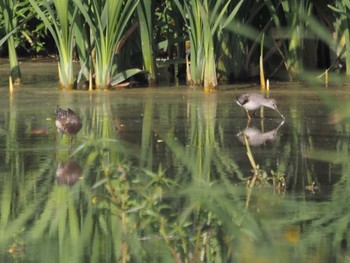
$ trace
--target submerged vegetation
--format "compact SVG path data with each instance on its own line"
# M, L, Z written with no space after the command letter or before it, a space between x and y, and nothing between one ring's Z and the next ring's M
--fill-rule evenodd
M324 1L318 4L311 0L295 1L245 1L239 0L217 1L209 0L145 1L82 1L78 0L48 1L26 0L20 2L16 0L5 0L0 4L0 27L2 52L9 55L12 78L16 83L20 82L21 75L17 57L18 50L22 55L29 50L31 56L40 55L44 49L50 53L57 53L58 63L58 73L61 89L84 88L109 89L137 74L137 80L147 81L151 86L158 82L159 67L168 67L173 77L186 78L188 85L201 86L206 90L216 89L221 81L231 81L256 77L260 74L259 69L264 64L266 78L286 77L294 79L306 69L335 69L349 64L349 19L347 1ZM80 71L74 72L74 60L80 61ZM261 45L265 46L263 52L258 51ZM264 43L260 42L264 34ZM48 45L53 42L55 47ZM7 41L7 51L4 45ZM36 28L30 32L29 28ZM346 72L350 72L348 65Z

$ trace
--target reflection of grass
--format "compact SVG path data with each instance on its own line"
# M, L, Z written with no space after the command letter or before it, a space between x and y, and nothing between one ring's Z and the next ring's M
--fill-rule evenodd
M247 185L248 188L247 193L246 208L250 207L249 206L250 200L252 194L252 190L256 184L266 187L278 190L279 191L285 191L286 187L285 182L285 178L277 173L271 172L273 176L269 177L268 177L266 172L262 170L260 170L254 159L253 155L250 148L248 140L246 135L244 133L244 138L247 151L247 155L251 165L253 169L253 176L248 180Z
M345 161L340 161L344 166L343 175L336 186L331 200L312 202L305 201L305 196L294 198L292 193L278 196L271 186L276 186L282 172L289 170L280 167L269 176L259 168L256 157L248 145L246 149L251 166L257 175L247 208L246 201L247 191L243 184L237 184L231 177L240 173L240 168L224 150L217 132L220 124L217 118L217 106L216 93L199 100L190 100L185 109L176 105L156 107L151 100L144 106L141 149L133 151L126 143L119 139L114 129L112 111L108 100L93 105L84 119L84 123L90 120L85 132L89 136L79 139L79 145L75 145L70 154L83 166L82 177L73 187L56 185L53 156L49 156L31 173L18 169L23 160L18 144L11 142L12 149L7 149L8 170L1 172L0 211L1 244L6 247L26 245L39 248L35 261L47 261L49 250L52 258L73 259L78 262L88 259L92 262L115 262L119 261L142 262L190 262L194 261L213 262L273 262L281 259L285 262L306 262L310 255L323 252L329 256L340 248L343 239L347 238L349 217L347 201L348 185L347 181L348 167ZM15 131L7 139L16 141L17 113L12 107L11 116L5 123ZM293 152L292 146L288 144L278 161L282 166L286 166ZM188 112L183 130L175 129L178 111ZM300 127L296 121L291 123L297 146L305 139L299 135ZM154 121L159 110L168 114L159 121L159 128ZM155 143L153 134L155 130L162 140L161 146ZM330 249L325 234L331 236L336 235ZM327 250L323 249L324 242L328 245ZM343 145L344 154L348 147ZM234 151L243 150L237 147Z

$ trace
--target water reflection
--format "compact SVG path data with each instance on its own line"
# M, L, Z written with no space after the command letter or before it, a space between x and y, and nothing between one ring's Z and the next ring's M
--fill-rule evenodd
M260 126L253 122L236 137L235 132L246 123L239 108L232 106L232 99L237 95L236 91L219 92L211 94L186 90L146 90L92 93L61 93L33 90L30 94L23 88L9 100L10 110L3 109L0 128L8 132L0 137L0 248L26 248L20 260L31 262L64 261L68 258L75 262L261 262L324 262L345 259L349 254L346 243L349 235L350 211L347 200L350 192L348 181L349 167L348 160L350 145L348 125L320 125L323 116L327 119L329 110L313 97L305 107L306 96L294 93L287 97L277 93L274 97L283 103L287 119L286 123L275 124L276 117L266 116ZM256 163L269 174L285 175L289 188L281 195L269 184L257 184L249 189L249 206L246 205L248 194L246 184L251 174L246 147L240 144L243 133L251 146L258 146L273 140L271 147L256 147L253 152ZM52 137L56 132L55 122L49 113L57 104L68 105L79 113L83 126L77 134L75 144L70 144L65 137L53 144ZM331 190L325 195L321 186L316 192L304 190L314 182L327 184ZM15 253L4 249L0 253L0 262L8 262L16 258ZM47 127L48 136L33 136L31 127ZM46 97L47 106L34 101L39 96ZM6 102L6 96L0 96L2 104ZM74 185L74 187L63 187L58 184ZM328 150L322 155L322 146ZM80 177L85 179L76 184ZM33 98L33 91L39 93Z
M237 135L238 139L242 142L241 143L245 144L245 142L244 135L245 135L247 139L250 146L259 146L263 144L267 141L274 141L277 137L279 129L281 128L284 123L284 119L278 126L278 127L274 129L267 132L263 132L254 126L253 127L249 121L248 125L250 125L242 131L240 131Z
M78 180L81 175L82 171L82 170L78 162L73 160L73 161L64 162L60 162L57 167L56 173L57 181L59 184L63 184L71 186L75 184Z

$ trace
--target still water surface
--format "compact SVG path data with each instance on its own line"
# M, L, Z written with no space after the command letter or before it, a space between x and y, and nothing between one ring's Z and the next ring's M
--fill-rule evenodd
M257 87L224 86L222 90L210 94L184 87L139 88L105 92L59 92L52 82L33 82L19 88L11 95L4 86L0 91L0 262L261 262L346 262L349 258L348 242L350 219L349 192L349 123L346 118L336 121L332 106L346 105L350 98L350 87L333 87L329 90L334 103L321 99L317 92L310 87L294 84L275 84L269 95L278 101L280 110L286 118L284 122L277 113L269 109L264 110L264 118L256 117L248 124L245 111L235 103L235 97L243 92L258 91ZM57 105L73 109L82 118L83 126L77 136L70 138L56 133L54 112ZM258 168L254 181L252 164L247 155L249 149ZM251 145L247 149L244 139L244 132Z

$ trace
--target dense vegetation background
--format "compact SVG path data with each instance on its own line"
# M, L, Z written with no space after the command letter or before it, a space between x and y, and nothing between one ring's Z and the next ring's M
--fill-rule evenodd
M259 76L262 68L268 77L295 79L305 69L345 69L350 62L349 47L350 38L349 1L277 0L227 0L182 0L168 1L140 0L136 1L58 0L47 1L35 0L3 0L0 4L0 51L2 56L8 56L10 60L12 78L15 83L20 83L21 76L17 56L33 57L56 56L59 63L60 88L70 89L82 82L89 81L91 88L103 89L110 88L133 75L142 73L149 85L158 83L158 73L160 67L167 67L175 77L186 79L188 84L202 86L207 90L218 88L220 81L245 80ZM80 62L80 72L74 72L72 64L75 60ZM346 73L350 74L349 66Z

